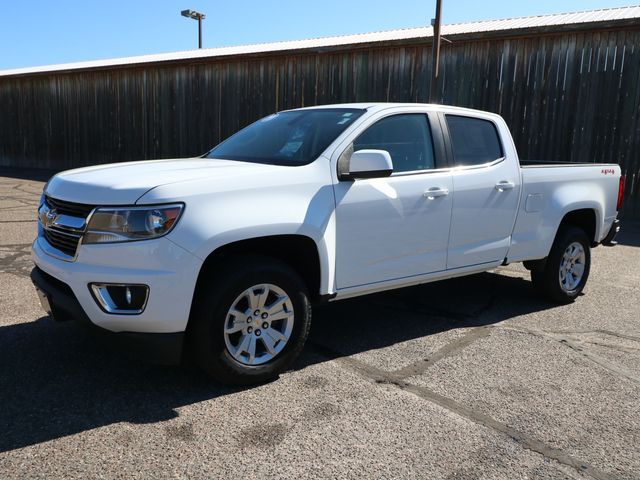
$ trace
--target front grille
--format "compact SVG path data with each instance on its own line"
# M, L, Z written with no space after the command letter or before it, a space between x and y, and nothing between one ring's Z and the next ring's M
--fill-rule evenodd
M86 227L86 220L89 215L95 206L56 199L49 196L45 196L45 203L39 211L40 220L40 224L42 228L42 235L48 244L59 252L71 258L62 258L71 261L75 258L76 252Z
M65 201L45 196L45 201L51 209L55 209L57 213L77 217L86 218L95 207L94 205L83 204Z
M74 234L51 228L49 229L44 229L44 236L49 244L55 248L68 255L74 258L81 235Z

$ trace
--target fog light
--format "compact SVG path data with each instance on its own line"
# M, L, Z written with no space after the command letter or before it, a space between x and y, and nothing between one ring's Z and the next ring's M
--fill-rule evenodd
M139 314L144 311L148 299L149 289L148 285L132 284L123 284L91 283L90 289L95 300L103 311L112 314Z

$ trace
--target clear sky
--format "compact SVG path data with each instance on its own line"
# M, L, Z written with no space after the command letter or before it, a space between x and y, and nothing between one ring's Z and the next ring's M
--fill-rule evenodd
M207 14L203 27L204 48L366 32L428 25L434 14L435 0L192 0L0 0L0 69L186 50L197 47L197 22L180 16L181 9L194 9ZM443 23L452 23L633 5L633 0L443 0Z

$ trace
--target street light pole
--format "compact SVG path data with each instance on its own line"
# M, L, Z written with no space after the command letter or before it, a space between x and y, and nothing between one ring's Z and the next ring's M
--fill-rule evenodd
M430 84L430 97L429 99L430 103L436 103L437 91L437 82L439 74L440 52L441 37L440 33L441 27L441 22L442 0L436 0L436 14L435 18L432 22L433 30L432 59L432 76Z
M207 17L203 13L191 10L181 10L181 15L187 18L194 19L198 21L198 48L201 49L202 47L202 20Z

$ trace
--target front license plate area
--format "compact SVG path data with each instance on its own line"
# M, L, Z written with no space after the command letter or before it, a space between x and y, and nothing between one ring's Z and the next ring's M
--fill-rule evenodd
M36 287L36 291L38 295L40 303L44 311L53 319L53 315L52 311L51 304L49 297L45 292Z

